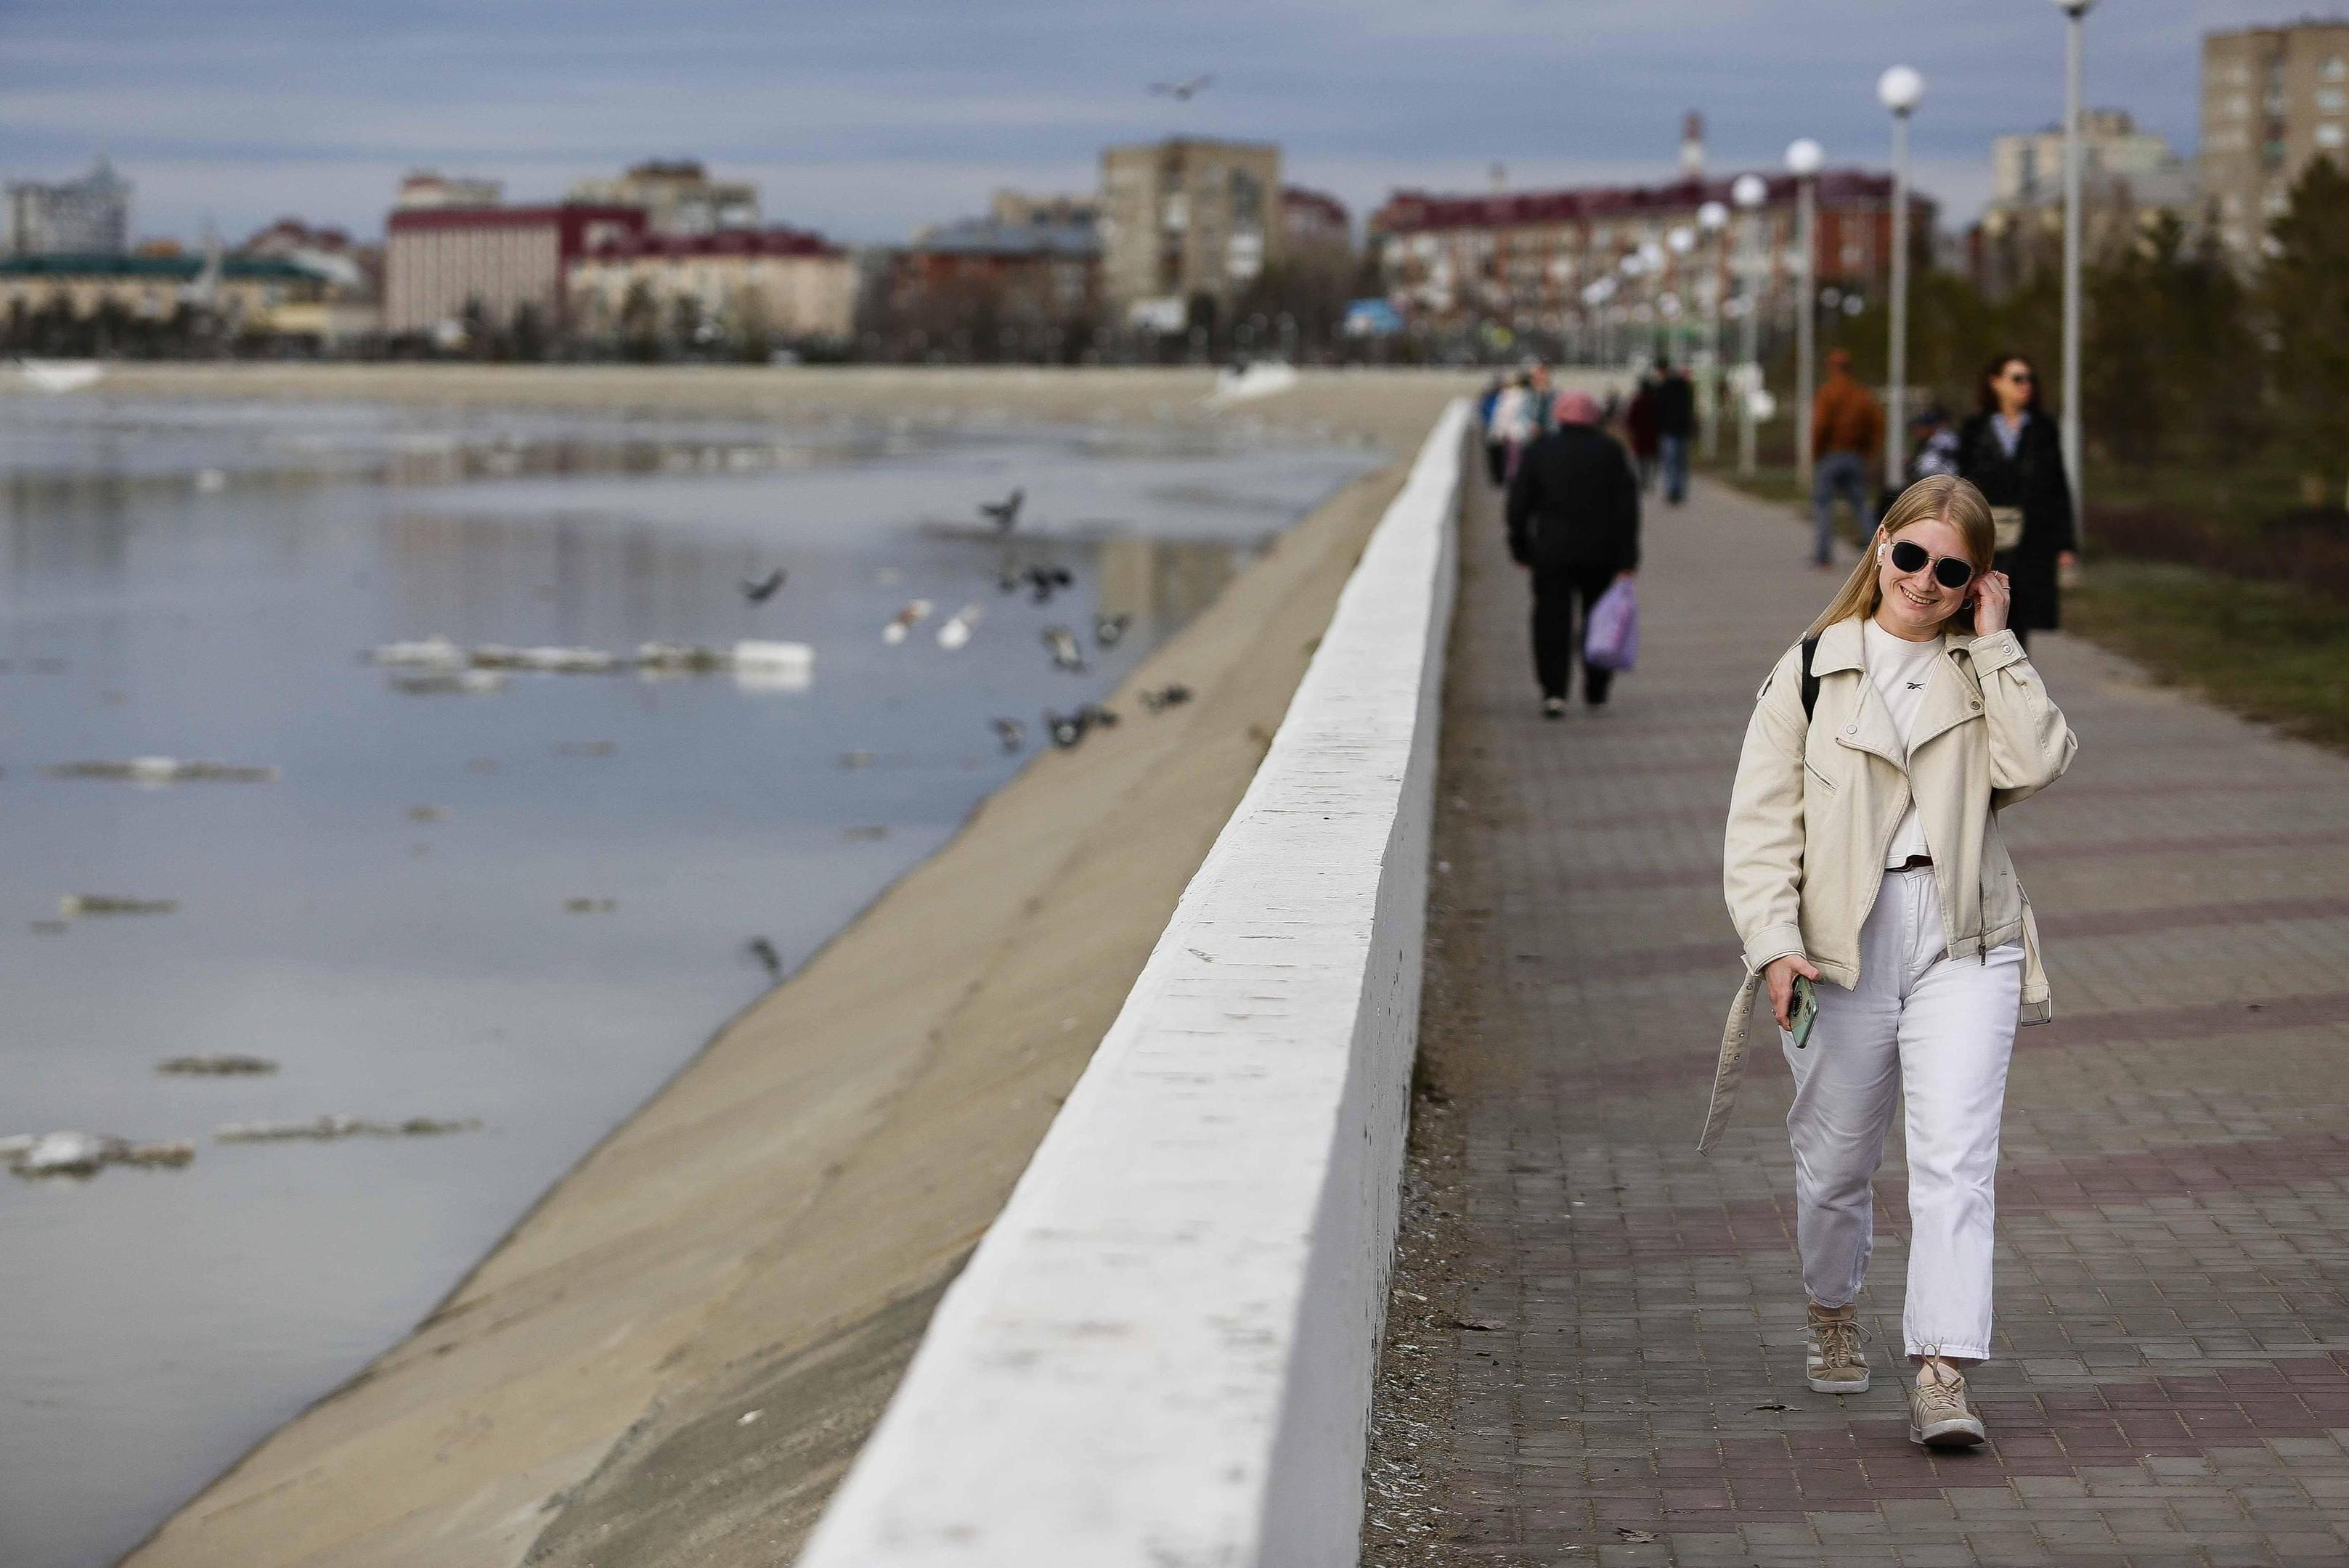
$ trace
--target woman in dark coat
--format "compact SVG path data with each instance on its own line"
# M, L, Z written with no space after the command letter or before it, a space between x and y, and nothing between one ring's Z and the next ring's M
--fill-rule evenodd
M2011 625L2023 638L2034 629L2056 629L2060 624L2058 573L2076 562L2076 534L2071 491L2055 423L2042 412L2036 373L2028 358L2004 354L1986 366L1979 388L1979 411L1963 426L1959 441L1960 476L1980 488L1999 521L2002 548L1994 557L1994 569L2007 574L2012 585ZM2009 545L2019 513L2020 539Z

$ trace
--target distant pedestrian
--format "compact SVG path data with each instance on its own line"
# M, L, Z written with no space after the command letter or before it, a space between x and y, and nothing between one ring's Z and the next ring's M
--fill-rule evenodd
M1852 377L1850 355L1837 348L1827 355L1828 377L1815 396L1812 424L1813 497L1816 532L1814 565L1829 570L1834 564L1834 502L1839 493L1848 501L1857 532L1865 532L1875 521L1871 475L1879 461L1885 432L1883 414L1874 396Z
M1636 467L1639 487L1643 495L1652 488L1661 449L1661 432L1657 379L1652 372L1642 372L1624 416L1627 438Z
M1752 1002L1764 989L1795 1084L1787 1125L1795 1156L1795 1236L1808 1305L1807 1386L1816 1393L1863 1394L1871 1382L1857 1305L1875 1240L1872 1184L1896 1110L1906 1115L1908 1256L1902 1339L1916 1375L1907 1392L1910 1440L1933 1449L1974 1447L1987 1435L1968 1397L1963 1369L1989 1357L1992 1342L1994 1185L2008 1070L2018 1022L2044 1022L2052 1012L2034 920L1993 818L2064 774L2077 744L2008 624L2009 583L1992 566L1992 508L1971 484L1941 475L1911 485L1889 510L1865 556L1801 642L1786 650L1762 687L1748 724L1730 806L1724 857L1724 892L1743 946L1746 975L1728 1018L1701 1149L1721 1131L1743 1071Z
M1911 449L1908 464L1908 481L1936 476L1961 477L1959 434L1947 410L1936 402L1910 419Z
M1661 466L1666 501L1674 507L1683 503L1688 484L1690 443L1697 429L1694 386L1682 368L1665 361L1660 367L1661 377L1655 388L1656 418Z
M1992 506L1996 531L1997 566L2013 582L2014 614L2011 624L2026 644L2031 631L2060 627L2060 573L2076 564L2077 534L2070 486L2055 423L2042 412L2035 370L2028 357L2012 354L2000 356L1985 366L1978 388L1979 411L1967 421L1959 437L1960 473L1981 490Z
M1523 371L1513 376L1495 399L1491 429L1502 447L1502 483L1514 475L1523 448L1529 443L1538 428L1528 377Z
M1495 375L1489 378L1477 405L1479 429L1485 451L1487 468L1491 481L1496 487L1505 483L1506 475L1506 445L1495 429L1495 413L1496 405L1507 384L1506 377Z
M1555 393L1550 374L1546 365L1536 363L1529 367L1527 384L1530 399L1531 439L1553 428Z
M1616 580L1633 575L1640 562L1640 501L1635 477L1621 446L1599 427L1599 408L1588 394L1565 391L1556 400L1557 427L1523 453L1510 486L1506 511L1511 557L1532 573L1532 651L1546 717L1563 717L1574 664L1590 608ZM1584 661L1583 689L1586 704L1595 709L1607 702L1613 672Z

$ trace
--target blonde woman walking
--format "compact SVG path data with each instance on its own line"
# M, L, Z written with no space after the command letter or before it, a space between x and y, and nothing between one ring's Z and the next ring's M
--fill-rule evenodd
M1756 988L1765 986L1795 1085L1788 1127L1795 1162L1798 1244L1808 1302L1807 1385L1816 1391L1856 1395L1870 1385L1856 1307L1873 1245L1872 1185L1896 1105L1905 1099L1911 1240L1902 1331L1916 1377L1908 1389L1912 1440L1935 1448L1971 1448L1986 1434L1968 1399L1963 1369L1987 1357L1991 1345L1993 1187L2008 1064L2018 1021L2044 1022L2051 1009L2031 910L2001 838L1998 813L2063 775L2077 744L2009 625L2010 585L1992 565L1995 542L1991 508L1970 482L1938 475L1914 483L1890 508L1857 566L1802 641L1783 655L1757 696L1733 788L1726 840L1724 890L1749 969L1726 1029L1705 1142L1719 1130L1743 1068L1746 1020Z

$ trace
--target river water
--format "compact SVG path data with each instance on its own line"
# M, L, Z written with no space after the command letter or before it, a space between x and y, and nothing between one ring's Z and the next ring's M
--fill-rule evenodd
M1041 715L1101 699L1275 533L1378 459L1361 448L1276 444L1236 433L771 422L81 397L0 400L0 1135L68 1130L195 1144L188 1166L0 1181L0 1557L11 1568L88 1568L110 1562L252 1443L358 1368L420 1317L540 1193L771 981L761 938L787 974L1043 746ZM377 645L438 634L467 646L796 640L813 649L812 679L513 673L476 692L366 660ZM223 1124L325 1117L478 1121L471 1131L261 1142L218 1141ZM150 782L57 774L60 765L159 756L279 769L274 780ZM1014 568L1056 562L1075 580L1047 604L998 585L1008 550ZM161 1059L220 1052L274 1060L265 1076L159 1074ZM66 915L59 900L84 894L172 903L170 913ZM975 510L1018 486L1027 500L1009 546ZM1041 638L1055 624L1078 634L1087 669L1056 669ZM967 646L941 647L939 624L968 603L982 608ZM936 609L894 646L881 630L913 598ZM761 604L739 587L780 567L787 582ZM1100 646L1096 614L1132 617L1122 641ZM1026 724L1015 752L988 726L998 716Z

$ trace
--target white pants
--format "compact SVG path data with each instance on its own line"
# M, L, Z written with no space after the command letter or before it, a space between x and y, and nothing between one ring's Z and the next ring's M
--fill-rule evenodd
M1982 957L1948 959L1933 870L1888 872L1860 936L1860 977L1855 990L1820 983L1817 1017L1806 1048L1797 1051L1782 1031L1782 1046L1795 1075L1795 1095L1787 1122L1796 1164L1797 1237L1806 1293L1819 1305L1840 1306L1856 1298L1874 1245L1871 1178L1880 1163L1898 1094L1905 1096L1911 1243L1903 1323L1907 1354L1986 1359L1991 1336L1994 1184L2005 1084L2017 1018L2023 957L2020 945L2004 945Z

